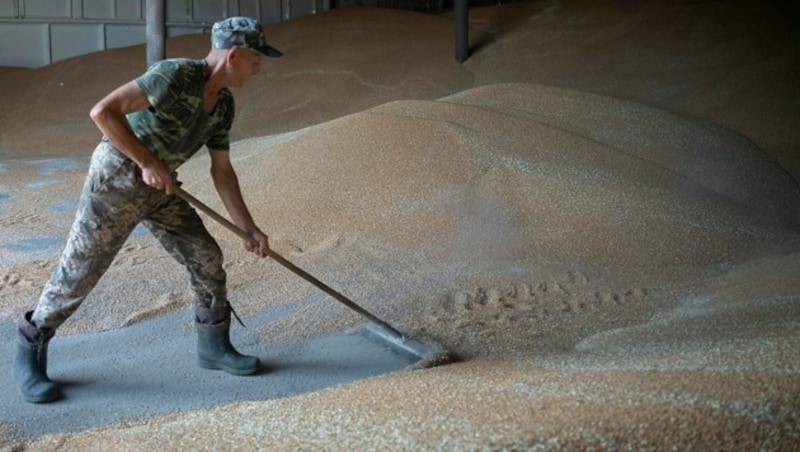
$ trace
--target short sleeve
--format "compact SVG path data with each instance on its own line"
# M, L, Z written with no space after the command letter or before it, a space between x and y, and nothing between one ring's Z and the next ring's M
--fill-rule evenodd
M142 75L135 79L136 83L146 96L150 104L155 110L160 112L169 111L176 101L178 101L180 90L175 86L179 78L175 76L179 69L177 65L169 61L163 61L153 65Z
M220 94L211 127L211 129L206 144L209 149L220 150L230 150L230 130L232 126L235 110L234 100L232 94L229 90L225 89L220 92Z

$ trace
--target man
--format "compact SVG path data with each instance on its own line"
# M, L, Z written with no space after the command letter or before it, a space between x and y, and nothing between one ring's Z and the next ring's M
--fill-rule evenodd
M261 363L256 357L241 355L231 345L229 335L232 308L228 305L221 250L204 226L198 215L185 201L174 195L176 169L204 145L209 149L213 184L234 223L253 237L243 246L264 258L268 249L268 237L255 224L243 200L237 177L229 157L229 132L234 116L234 101L229 87L241 86L245 79L260 72L261 56L278 57L282 54L266 44L262 28L255 20L245 17L233 17L214 24L211 33L212 48L204 60L172 59L156 63L143 75L111 92L91 109L90 116L104 136L94 152L73 225L62 256L33 311L26 312L19 321L17 350L14 365L15 377L25 400L34 403L51 402L62 397L59 388L47 375L47 348L56 330L79 306L105 272L133 229L140 223L147 227L171 255L187 269L194 301L199 366L245 376L257 372Z

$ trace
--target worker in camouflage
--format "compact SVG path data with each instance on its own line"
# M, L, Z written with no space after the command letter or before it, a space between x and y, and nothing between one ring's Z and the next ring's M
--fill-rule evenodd
M240 354L230 343L229 329L232 310L227 297L222 252L194 209L174 194L176 183L176 169L205 145L209 151L212 177L216 189L233 221L253 238L243 244L247 250L265 258L269 245L268 237L255 224L244 202L236 174L231 162L229 133L234 117L234 101L229 87L239 86L249 77L259 73L261 55L279 57L280 52L266 44L262 27L252 18L233 17L214 24L211 35L212 47L205 59L171 59L156 63L144 74L114 90L93 107L90 115L104 136L94 151L73 224L62 255L34 310L25 312L19 322L14 371L23 399L35 403L51 402L62 396L59 386L47 376L48 345L58 327L72 315L95 286L135 227L141 223L187 271L194 304L199 366L239 375L253 374L261 368L258 358Z

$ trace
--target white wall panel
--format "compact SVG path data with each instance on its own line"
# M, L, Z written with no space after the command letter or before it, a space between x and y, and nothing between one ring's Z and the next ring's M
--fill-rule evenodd
M167 21L171 21L188 22L192 20L193 2L192 0L166 0L166 15Z
M113 1L105 0L82 0L82 17L92 19L110 19L115 18L115 5ZM137 3L128 1L128 3Z
M10 66L36 67L50 63L49 44L49 28L47 24L40 24L36 25L26 24L15 24L5 24L0 29L0 42L9 43L3 47L3 59L0 64Z
M17 9L16 0L0 0L0 18L12 18L17 16Z
M116 19L125 19L142 20L145 18L144 9L144 5L141 1L129 0L115 0ZM108 1L110 0L103 0Z
M105 46L103 28L103 24L53 24L50 28L50 34L51 58L53 62L62 60L87 53L103 50Z
M21 12L27 18L41 18L45 17L50 18L54 17L65 18L70 18L72 10L70 0L19 0Z
M259 3L260 11L260 15L255 15L252 17L257 17L263 24L274 24L282 21L282 0L260 0Z
M185 27L175 26L167 28L167 37L172 37L184 35L188 34L209 33L211 25L210 23L207 28L201 28L191 27L193 28ZM209 49L210 47L210 36L209 38Z
M258 0L241 0L238 2L239 8L238 15L247 16L256 18L260 18L260 9Z
M105 26L105 33L106 47L110 49L113 48L125 47L133 45L141 44L145 42L145 25L122 25L110 24Z
M193 7L192 16L192 20L212 23L230 15L239 15L235 12L229 13L227 5L227 2L223 1L210 2L201 0L194 0L192 3Z

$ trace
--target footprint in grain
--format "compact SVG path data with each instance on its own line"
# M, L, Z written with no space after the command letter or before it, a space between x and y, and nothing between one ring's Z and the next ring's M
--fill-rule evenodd
M444 296L441 302L442 313L454 312L461 323L488 322L508 324L522 320L542 320L558 316L574 316L590 310L609 309L637 303L644 301L648 294L648 290L642 288L615 290L593 288L589 279L579 272L570 272L563 278L533 283L521 282L491 287L477 286L468 291L458 291ZM449 316L442 314L435 317L444 322Z
M7 287L11 287L16 286L20 281L20 276L14 273L4 273L0 278L0 291Z

